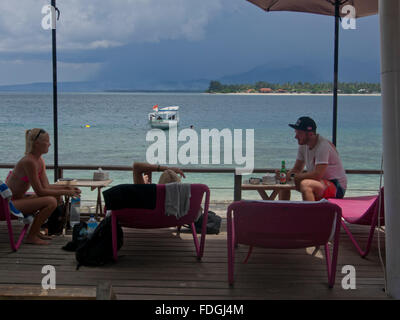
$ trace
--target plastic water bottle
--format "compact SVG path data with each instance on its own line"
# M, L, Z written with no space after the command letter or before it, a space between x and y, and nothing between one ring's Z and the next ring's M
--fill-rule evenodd
M70 224L71 228L73 228L75 224L79 224L80 222L80 197L72 197L71 199L70 218Z
M88 237L90 238L97 227L98 225L98 223L94 216L95 215L90 215L90 218L87 223L88 229L87 228L88 233Z

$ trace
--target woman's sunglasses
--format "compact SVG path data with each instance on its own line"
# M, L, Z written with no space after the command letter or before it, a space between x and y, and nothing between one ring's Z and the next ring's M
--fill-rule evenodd
M47 132L46 131L42 129L40 129L40 130L36 136L33 141L35 141L39 138L40 134Z

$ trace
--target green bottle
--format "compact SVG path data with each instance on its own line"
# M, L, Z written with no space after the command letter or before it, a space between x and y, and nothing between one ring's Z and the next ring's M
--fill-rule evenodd
M287 171L285 165L285 161L282 161L282 164L280 172L280 184L286 184L287 180Z

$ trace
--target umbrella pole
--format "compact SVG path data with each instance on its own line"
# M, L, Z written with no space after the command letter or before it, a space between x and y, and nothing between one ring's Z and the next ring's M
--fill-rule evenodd
M57 69L56 46L56 30L55 26L56 20L56 16L51 18L54 19L52 27L52 52L53 74L53 115L54 137L54 181L56 182L58 179L58 171L59 173L58 166L58 123L57 100ZM51 0L52 12L55 15L56 1L57 0Z
M336 147L337 127L337 102L338 80L338 58L339 36L339 0L335 0L335 28L334 51L334 70L333 93L333 113L332 136L332 142Z

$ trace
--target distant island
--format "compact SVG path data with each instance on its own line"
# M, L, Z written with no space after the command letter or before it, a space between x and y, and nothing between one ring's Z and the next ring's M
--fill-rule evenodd
M333 86L331 82L325 83L313 83L305 82L287 83L279 84L260 81L253 84L223 84L218 81L212 81L210 83L209 88L205 91L208 93L245 93L249 94L254 93L258 93L267 94L272 93L303 94L332 94L333 90ZM380 83L351 82L338 82L338 94L381 94Z

